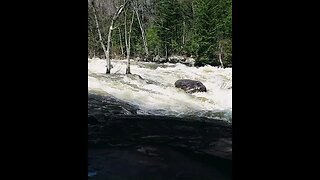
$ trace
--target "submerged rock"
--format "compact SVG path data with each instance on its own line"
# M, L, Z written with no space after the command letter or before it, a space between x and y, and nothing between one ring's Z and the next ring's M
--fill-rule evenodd
M175 87L180 88L184 90L188 93L203 92L207 92L206 87L199 81L192 80L188 79L180 79L182 80L177 80L175 83Z

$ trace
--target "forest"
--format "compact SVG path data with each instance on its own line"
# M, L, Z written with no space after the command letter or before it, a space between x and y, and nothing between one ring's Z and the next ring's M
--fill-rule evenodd
M166 60L171 56L176 56L191 57L195 59L195 66L209 65L223 67L232 67L232 0L88 0L88 58L93 58L95 57L107 60L107 73L110 72L110 59L129 59L127 60L136 58L145 61L153 61L156 57L160 57Z

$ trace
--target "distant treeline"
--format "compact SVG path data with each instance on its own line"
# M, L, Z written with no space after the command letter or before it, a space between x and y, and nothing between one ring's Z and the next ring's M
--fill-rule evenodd
M168 57L172 55L180 55L190 57L195 57L197 65L203 65L208 64L216 66L232 67L232 0L88 0L88 57L95 57L106 58L106 53L101 44L101 40L104 45L110 44L110 56L113 58L126 58L128 53L132 57L152 58L157 55L164 57ZM110 26L113 20L112 30L110 34ZM108 35L110 35L110 41L108 44ZM124 7L122 11L118 11L122 7ZM100 30L101 38L98 35Z

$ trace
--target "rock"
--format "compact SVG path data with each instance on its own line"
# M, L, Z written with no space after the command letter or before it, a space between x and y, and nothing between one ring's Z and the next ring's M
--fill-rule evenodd
M160 62L160 56L158 55L153 58L153 62Z
M167 146L179 148L198 154L200 153L225 159L232 159L232 126L226 122L220 120L196 121L194 119L171 117L144 115L108 115L109 117L106 122L95 126L88 126L88 145L90 148L97 147L122 147L139 146L137 152L144 153L149 156L156 156L157 154L156 149L148 148L148 146L157 144Z
M141 115L136 113L136 108L111 96L107 95L102 96L88 93L88 179L96 180L101 179L126 179L131 176L140 177L137 179L170 179L170 177L190 177L196 179L200 177L207 177L204 179L212 179L227 180L231 179L232 151L232 127L230 123L224 121L199 117L186 117L182 118L178 117L149 115ZM131 111L130 115L126 111Z
M175 82L175 87L180 88L184 90L188 93L203 92L207 92L206 87L199 81L192 80L188 79L180 79Z
M192 66L193 67L195 63L195 59L190 57L186 59L184 63L185 64L189 66Z
M186 59L185 57L181 56L171 56L168 58L168 62L173 63L184 63Z
M142 59L144 60L142 61L149 62L153 61L153 57L154 59L153 55L148 55Z
M106 121L106 119L104 115L99 113L94 113L89 115L88 113L88 124L92 125L96 125L100 123L102 123Z
M135 111L135 108L119 102L112 97L100 97L96 95L89 94L88 107L88 145L90 148L99 147L127 147L138 146L137 152L144 153L149 156L157 156L158 152L157 149L149 148L156 144L187 150L195 154L202 154L232 160L232 128L230 123L224 121L199 117L198 119L193 117L187 118L147 115L134 114L119 110L113 110L120 107L129 110Z
M133 60L138 61L142 61L142 58L138 57L137 57Z
M147 150L143 149L138 150L134 147L108 148L88 148L88 157L93 167L97 165L101 167L100 169L93 168L96 172L96 176L87 179L97 180L114 179L139 179L166 180L181 179L224 180L231 180L232 170L232 160L215 158L199 154L191 154L179 148L170 147L163 145L148 145L147 147L150 148L155 149L157 155L146 154ZM142 147L146 147L145 145L140 146Z
M134 106L109 95L107 96L101 96L96 94L90 93L88 95L88 123L94 125L94 124L98 124L104 122L109 119L102 115L105 114L111 114L109 115L116 114L127 114L125 115L137 114L137 112L138 108Z
M167 59L165 58L160 58L159 61L159 63L163 63L167 62Z

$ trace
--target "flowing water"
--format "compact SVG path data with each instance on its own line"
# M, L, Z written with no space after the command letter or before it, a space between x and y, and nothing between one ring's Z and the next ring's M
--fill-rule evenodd
M126 60L111 60L112 67L110 76L105 74L105 60L99 59L88 59L88 88L89 92L94 92L103 95L107 93L117 98L136 106L140 109L137 113L142 114L147 114L173 116L186 117L203 117L219 119L232 123L232 68L220 68L207 65L203 67L189 67L180 63L176 64L167 63L163 64L159 64L151 62L143 62L131 61L131 73L135 75L125 75L126 64ZM189 94L180 89L176 88L173 84L179 79L189 79L201 81L207 87L207 92L201 92Z

